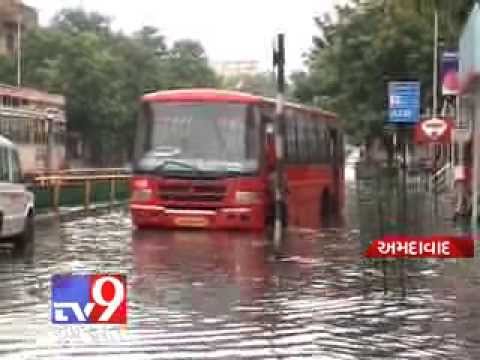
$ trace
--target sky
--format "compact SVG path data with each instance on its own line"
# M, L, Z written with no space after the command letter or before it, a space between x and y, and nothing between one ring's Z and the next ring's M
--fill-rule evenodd
M24 0L25 3L38 9L41 23L46 25L57 10L67 7L82 7L89 11L97 11L112 18L114 27L130 33L146 25L156 26L166 38L168 43L178 39L187 38L198 40L202 43L209 57L212 62L247 60L254 60L259 62L261 70L270 70L273 39L278 32L284 32L286 37L286 64L288 72L303 68L303 56L312 45L312 36L319 33L312 18L328 13L333 14L334 5L345 1L343 0L175 0L138 0L134 1L116 0Z

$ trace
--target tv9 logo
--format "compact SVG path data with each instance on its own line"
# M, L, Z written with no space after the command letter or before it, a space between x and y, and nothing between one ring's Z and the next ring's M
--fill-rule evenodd
M92 275L55 275L52 277L51 310L51 318L53 323L58 324L126 324L127 320L127 297L126 276L117 274L96 274Z

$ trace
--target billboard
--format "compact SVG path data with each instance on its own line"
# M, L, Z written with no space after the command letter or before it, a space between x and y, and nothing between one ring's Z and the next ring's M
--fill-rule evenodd
M444 51L441 56L441 78L442 96L454 96L458 94L459 88L459 83L458 76L459 66L458 51Z
M393 124L413 124L419 121L420 115L420 82L416 81L403 81L399 82L395 81L393 82L389 82L388 90L389 94L389 112L388 121Z

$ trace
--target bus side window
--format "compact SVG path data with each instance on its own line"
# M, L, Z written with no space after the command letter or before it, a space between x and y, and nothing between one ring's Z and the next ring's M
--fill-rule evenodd
M308 164L310 161L311 148L309 140L309 122L307 117L303 114L301 114L302 123L303 141L304 154L303 157L303 163Z
M8 149L4 147L0 147L0 182L9 182L10 178L9 174L10 174L9 168Z
M292 149L290 141L290 124L289 119L285 114L284 119L284 132L285 130L284 137L284 148L285 152L284 153L285 159L284 159L286 163L292 162L291 161L291 153Z
M305 135L303 123L303 119L297 114L296 114L295 118L297 125L297 141L298 157L297 162L301 164L305 162L306 157L305 148Z
M316 145L315 158L315 162L317 163L321 163L323 162L322 155L322 145L323 147L321 136L321 123L319 123L317 119L314 123L314 128L313 128Z
M336 130L329 127L328 132L329 144L328 148L329 162L333 164L336 160L336 151L337 153L336 144Z
M273 120L270 114L265 109L261 109L260 115L261 117L261 126L262 130L261 135L261 139L263 146L260 150L268 166L269 161L274 161L274 138L273 129L274 125Z
M337 145L337 130L335 129L331 129L330 132L330 136L331 140L330 144L331 162L336 162L338 158L337 157L337 150L338 152Z
M18 153L15 149L10 151L11 157L11 182L14 183L20 183L22 179L22 177L19 158Z
M295 148L295 155L293 161L294 165L300 163L301 151L300 147L299 132L299 125L298 120L299 119L294 116L292 116L291 121L292 124L293 140Z
M310 151L310 160L309 158L311 164L315 164L317 161L317 155L316 157L317 151L317 144L315 132L315 121L311 116L308 120L308 132Z
M339 131L338 139L338 143L337 150L340 162L343 164L344 163L345 155L345 150L344 145L345 147L344 141L344 137L342 133L340 132Z
M254 158L257 153L258 141L258 118L256 115L256 109L252 106L247 107L247 117L245 127L246 125L245 134L245 139L244 143L246 146L246 150L245 148L246 153L245 155L248 160ZM232 134L232 138L235 137L235 134Z
M331 137L330 130L328 126L324 126L323 132L324 142L324 148L323 146L324 152L324 163L330 163L331 161Z
M303 124L305 151L305 156L304 161L307 165L311 163L312 155L312 146L310 136L310 120L306 115L302 114Z
M311 161L312 145L310 141L310 136L309 132L310 132L309 120L306 116L302 114L303 123L304 139L305 154L304 157L304 163L309 164Z
M329 161L329 151L330 153L329 137L328 126L324 123L322 123L320 127L320 133L322 145L321 149L322 153L322 163L326 165Z
M286 119L286 131L287 153L287 161L290 163L295 163L297 160L298 154L297 154L296 131L296 123L294 119L295 118L289 117L287 118Z
M304 115L304 127L306 143L306 163L309 164L313 164L315 161L315 155L316 147L313 129L313 119L311 119L309 115Z

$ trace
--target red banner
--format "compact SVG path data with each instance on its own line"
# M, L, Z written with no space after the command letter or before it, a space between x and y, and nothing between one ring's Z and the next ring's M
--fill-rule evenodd
M425 237L415 236L400 236L390 235L373 241L369 246L364 255L368 258L474 258L474 242L472 237L467 236L437 235Z

